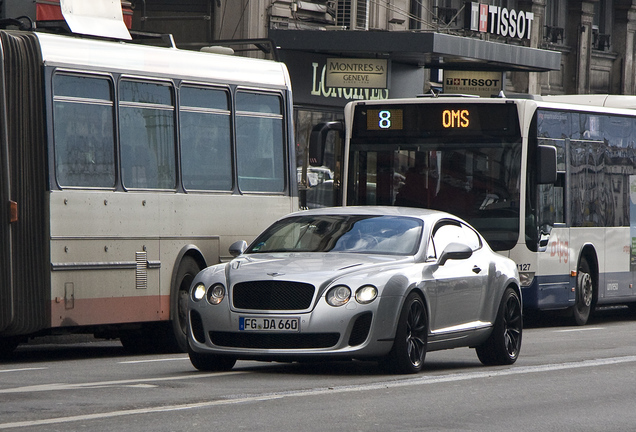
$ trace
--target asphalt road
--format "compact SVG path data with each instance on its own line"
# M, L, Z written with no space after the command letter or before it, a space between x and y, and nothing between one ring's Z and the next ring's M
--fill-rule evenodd
M351 362L290 364L239 362L230 373L202 373L194 370L185 354L130 356L116 340L102 342L83 339L50 339L18 348L15 358L0 364L0 430L36 431L326 431L634 431L636 427L636 317L626 309L609 309L603 311L586 327L568 327L556 322L537 324L525 329L521 354L516 364L509 367L483 367L474 351L467 348L428 354L424 371L417 375L398 376L384 375L373 362Z

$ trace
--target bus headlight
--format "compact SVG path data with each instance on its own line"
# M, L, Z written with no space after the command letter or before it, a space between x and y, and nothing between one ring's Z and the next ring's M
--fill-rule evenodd
M523 287L527 287L531 285L534 279L535 273L533 272L519 272L519 277L521 286Z

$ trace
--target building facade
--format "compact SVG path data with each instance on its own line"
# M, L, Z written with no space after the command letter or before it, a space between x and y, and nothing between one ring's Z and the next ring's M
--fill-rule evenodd
M215 44L225 45L237 40L257 39L268 54L252 50L255 45L236 45L236 52L243 55L274 56L286 63L290 73L294 92L297 140L301 158L313 124L342 117L342 107L352 99L410 97L429 92L473 93L489 97L502 91L509 93L554 94L589 93L636 94L635 60L636 0L484 0L473 2L458 0L122 0L122 5L132 13L132 30L143 32L171 33L178 48L196 49ZM9 18L25 15L37 18L37 9L60 0L6 0L0 3L0 17Z

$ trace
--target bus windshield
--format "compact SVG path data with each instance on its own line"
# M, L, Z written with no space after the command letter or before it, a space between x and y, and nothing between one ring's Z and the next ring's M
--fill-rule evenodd
M347 205L388 205L418 207L447 211L466 220L481 232L495 250L509 250L516 244L519 234L521 153L522 149L516 112L515 105L489 105L505 109L492 118L499 119L503 126L497 130L492 121L475 131L462 130L453 132L445 129L435 130L434 126L424 129L421 122L417 122L418 132L409 127L408 109L404 110L399 130L390 131L386 136L377 131L372 135L362 131L357 133L356 125L366 130L368 122L363 123L354 118L354 127L350 144L346 199ZM477 121L475 108L469 120ZM419 109L426 105L413 105ZM370 113L378 110L364 109ZM440 106L432 111L440 112ZM357 110L356 115L362 114L361 110Z

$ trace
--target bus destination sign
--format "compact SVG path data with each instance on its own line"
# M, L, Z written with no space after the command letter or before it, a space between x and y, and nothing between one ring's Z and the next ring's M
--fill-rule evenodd
M358 105L355 110L352 137L404 136L409 137L419 136L469 134L481 133L492 135L509 135L515 133L519 126L515 104L447 104L443 103L427 104L414 104Z

